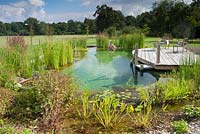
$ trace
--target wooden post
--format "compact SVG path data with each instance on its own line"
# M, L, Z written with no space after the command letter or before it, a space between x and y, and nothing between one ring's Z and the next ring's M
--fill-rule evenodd
M138 64L138 58L137 60L138 56L138 44L135 44L135 53L134 54L135 64Z
M160 63L160 45L161 44L157 43L157 51L156 55L157 59L156 57L156 63Z

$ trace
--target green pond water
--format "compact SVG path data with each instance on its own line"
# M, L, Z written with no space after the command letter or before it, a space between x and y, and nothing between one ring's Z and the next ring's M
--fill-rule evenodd
M142 86L154 83L156 81L156 77L151 74L152 73L147 72L143 72L143 73L131 68L130 63L131 56L131 52L119 51L112 52L108 51L96 51L95 47L91 48L88 48L88 52L86 56L80 60L75 62L72 66L68 67L63 70L64 73L69 74L76 78L81 86L82 87L89 89L103 90L110 89L118 87L122 88L128 86Z

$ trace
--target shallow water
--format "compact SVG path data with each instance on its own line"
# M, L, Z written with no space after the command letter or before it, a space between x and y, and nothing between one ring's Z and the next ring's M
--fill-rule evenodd
M96 48L88 48L88 53L84 58L80 60L75 62L71 67L68 67L62 71L65 73L70 74L76 78L80 83L81 87L84 87L88 89L96 89L100 90L116 88L117 87L136 86L142 86L154 83L156 79L153 75L147 72L141 73L134 69L132 70L130 66L130 60L131 58L130 53L132 52L118 51L114 52L106 51L96 51Z

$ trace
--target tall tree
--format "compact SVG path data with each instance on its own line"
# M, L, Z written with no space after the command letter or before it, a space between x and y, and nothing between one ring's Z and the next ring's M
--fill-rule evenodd
M124 18L123 14L119 11L113 10L113 8L106 5L101 5L103 6L97 6L97 9L95 13L94 14L95 18L96 16L96 22L97 32L101 32L105 30L103 29L109 28L107 27L113 26L117 28L118 29L122 28L125 24L124 22Z

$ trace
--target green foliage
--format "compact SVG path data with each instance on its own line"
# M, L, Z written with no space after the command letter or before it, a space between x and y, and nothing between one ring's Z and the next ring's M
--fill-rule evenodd
M71 106L74 100L74 93L76 89L75 83L72 81L74 80L69 77L55 72L51 72L43 74L39 77L34 79L31 83L31 88L27 88L19 90L17 95L16 95L12 105L9 107L7 107L7 111L6 116L14 121L18 121L22 124L24 123L28 124L33 122L37 120L41 120L39 123L39 127L41 124L41 129L44 130L48 130L56 128L56 126L59 121L64 115L65 111Z
M121 35L119 38L119 43L120 44L116 45L122 49L128 50L132 50L136 48L135 47L136 43L138 46L138 48L143 48L144 46L144 35L141 33L133 33L135 34Z
M150 93L150 92L149 88L148 90L144 89L141 89L137 90L139 94L141 102L140 105L138 105L135 109L132 105L128 106L127 111L127 113L136 127L142 128L146 128L149 125L152 118L152 101Z
M114 26L112 26L108 28L103 31L108 34L109 38L116 36L116 27Z
M186 80L180 80L170 79L165 83L157 83L155 86L154 93L154 97L153 99L155 103L161 103L170 102L168 101L174 102L179 100L186 99L192 92L193 94L194 87L194 83L193 85L192 81Z
M102 6L97 6L97 9L95 13L94 14L95 18L96 16L96 22L97 32L103 32L105 28L106 29L112 26L116 27L116 29L120 29L125 25L124 22L124 18L123 14L119 11L113 10L113 8L106 5L100 5Z
M72 47L75 49L79 48L83 48L86 49L87 47L87 39L85 38L72 38L71 41Z
M189 79L194 80L196 88L197 87L199 87L200 85L200 74L199 76L200 72L200 57L198 56L197 55L195 60L193 56L192 58L189 54L189 56L183 59L183 62L179 70L178 77L179 75L180 79L191 80Z
M92 112L90 111L92 111L90 106L88 105L90 105L89 102L89 91L88 90L84 90L83 95L81 97L81 104L82 102L81 107L80 109L78 106L77 110L78 114L80 117L81 118L85 120L89 118Z
M121 105L119 99L116 99L115 95L113 94L108 94L106 95L100 96L96 98L95 103L93 105L93 111L96 118L99 123L106 129L113 127L119 123L121 123L120 122L122 118L122 114L124 111L126 107L126 104L122 103ZM120 107L119 108L119 109L116 108Z
M186 133L190 130L189 129L187 122L182 119L183 120L177 121L173 121L171 124L173 128L176 132L178 134Z
M109 42L108 37L103 34L99 34L99 36L98 34L96 38L97 42L97 47L102 50L107 50Z
M60 66L63 66L67 64L67 63L70 64L73 62L73 50L70 44L69 43L68 41L67 43L63 44L65 43L46 43L42 45L43 54L46 67L48 68L46 69L59 69Z
M0 118L1 119L1 116L2 117L6 114L7 110L12 104L13 101L14 103L15 95L16 95L14 91L8 89L0 88ZM1 124L1 120L0 121L0 125Z
M56 126L60 119L61 118L64 116L65 110L69 108L73 103L74 99L74 95L76 88L76 86L72 78L69 77L56 72L50 72L40 76L39 78L34 80L32 84L38 91L39 97L36 97L41 100L39 102L42 104L40 105L43 111L42 114L42 122L40 123L41 127L41 129L46 130L51 130L54 129L55 131L57 126Z
M20 91L18 95L15 98L15 100L12 106L8 109L7 116L10 118L20 121L24 122L24 123L29 121L32 120L36 119L37 117L41 116L42 110L41 103L42 103L40 99L41 99L39 92L37 88L27 88L27 89Z
M185 106L184 109L185 114L190 117L200 117L200 107L196 107L192 105L187 105L189 106Z

